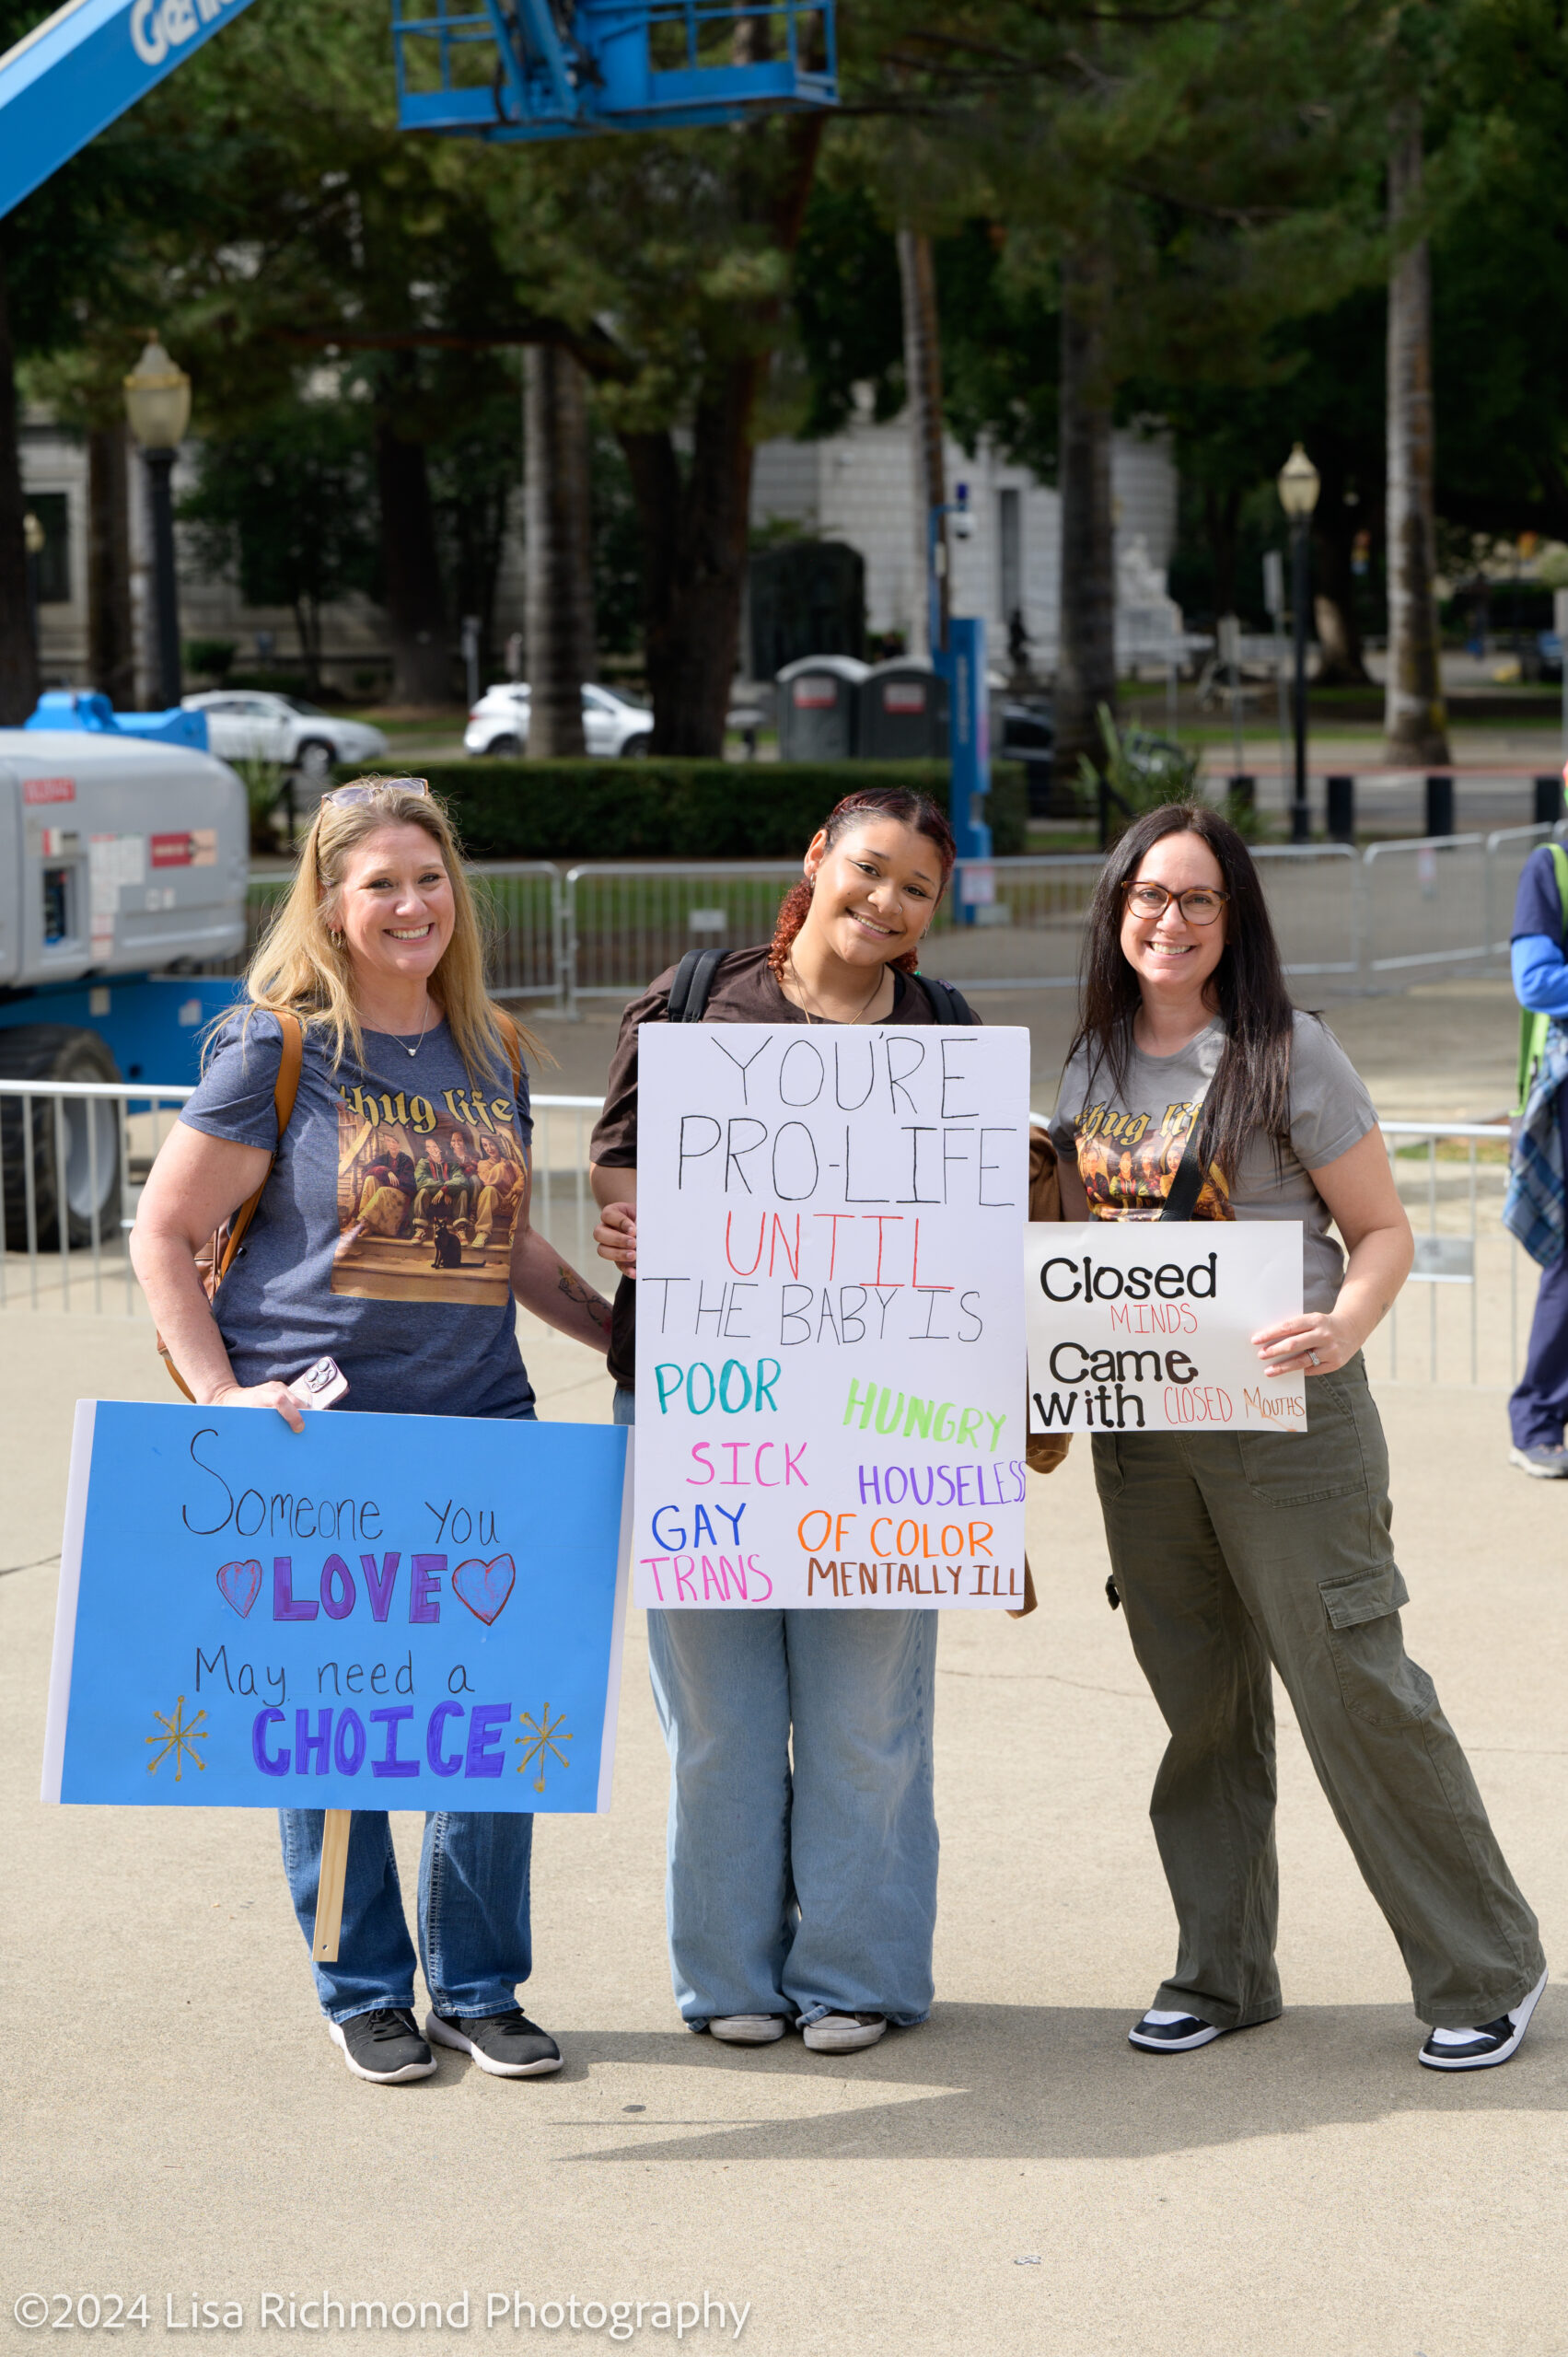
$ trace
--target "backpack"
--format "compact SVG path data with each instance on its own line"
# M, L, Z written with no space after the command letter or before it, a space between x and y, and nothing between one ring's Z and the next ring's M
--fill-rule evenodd
M726 952L720 949L687 951L679 964L669 995L667 1019L672 1023L692 1023L702 1021L715 977ZM973 1026L976 1019L960 993L948 984L920 974L917 978L932 1006L936 1023L947 1026Z
M232 1266L262 1199L295 1108L303 1059L304 1029L299 1017L289 1011L276 1014L282 1038L282 1053L273 1092L277 1139L261 1184L195 1255L195 1266L208 1300L211 1304ZM516 1025L505 1009L494 1009L506 1041L516 1098L521 1087L521 1055ZM156 1336L157 1350L177 1389L194 1405L194 1399L160 1334Z
M1516 1116L1523 1115L1537 1065L1544 1053L1549 1027L1553 1017L1526 1008L1521 1010L1520 1047ZM1551 851L1559 893L1562 935L1568 941L1568 851L1555 842L1544 847Z

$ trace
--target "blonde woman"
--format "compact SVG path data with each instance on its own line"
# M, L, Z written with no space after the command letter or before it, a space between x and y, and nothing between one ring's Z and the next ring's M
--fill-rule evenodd
M152 1168L132 1237L133 1260L173 1361L201 1405L273 1410L303 1429L285 1386L322 1355L335 1359L349 1382L345 1411L532 1418L535 1399L516 1342L516 1302L599 1353L608 1341L610 1308L529 1225L528 1086L520 1050L536 1048L486 997L479 927L448 819L422 781L369 779L325 795L280 914L250 967L243 1006L216 1032L203 1078ZM529 1871L531 1816L443 1814L427 1817L419 1885L419 1957L432 2003L423 2037L413 2016L413 1961L386 1815L354 1812L339 1961L314 1967L321 2009L353 2073L386 2084L428 2076L436 2067L427 2040L465 2050L492 2075L535 2076L561 2067L556 2043L517 2007L517 1986L530 1975ZM397 1181L381 1181L365 1204L367 1168L405 1176L432 1157L449 1172L478 1165L480 1153L497 1173L484 1237L440 1213L429 1225L381 1217L386 1197L409 1202ZM285 1869L308 1945L314 1923L321 1812L281 1811ZM196 1271L195 1251L265 1179L264 1194L239 1256L212 1305ZM273 1099L285 1023L302 1027L303 1059L294 1112L279 1142Z

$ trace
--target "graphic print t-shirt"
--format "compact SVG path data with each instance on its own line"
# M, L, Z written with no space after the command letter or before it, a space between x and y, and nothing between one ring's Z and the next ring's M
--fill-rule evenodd
M509 1261L531 1130L526 1074L516 1096L509 1068L471 1083L444 1022L425 1037L414 1058L394 1039L366 1031L361 1064L347 1055L335 1072L321 1037L308 1029L296 1102L258 1213L214 1306L238 1381L292 1380L319 1356L333 1356L351 1386L342 1408L369 1412L517 1416L528 1413L533 1397L517 1353ZM180 1119L202 1132L271 1150L277 1140L273 1092L282 1051L275 1018L258 1012L242 1037L238 1020L223 1039Z
M1336 1160L1377 1125L1369 1095L1338 1042L1318 1017L1298 1013L1294 1019L1288 1135L1278 1142L1254 1131L1235 1177L1210 1168L1194 1209L1194 1219L1297 1219L1304 1225L1304 1306L1312 1310L1331 1309L1343 1277L1344 1252L1330 1230L1330 1213L1307 1173ZM1082 1051L1067 1066L1050 1128L1060 1155L1075 1157L1093 1218L1151 1220L1157 1217L1181 1160L1191 1122L1221 1059L1225 1032L1217 1019L1173 1057L1154 1057L1130 1047L1124 1084L1114 1091L1103 1066L1095 1072Z

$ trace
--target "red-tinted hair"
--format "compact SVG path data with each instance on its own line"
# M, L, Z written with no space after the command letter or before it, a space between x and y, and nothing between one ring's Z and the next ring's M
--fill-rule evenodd
M947 815L928 797L907 787L871 787L851 794L837 804L824 823L825 849L832 849L844 836L862 825L884 819L906 825L935 844L942 868L939 899L947 887L957 857L957 847ZM782 981L793 944L810 909L813 892L812 881L803 877L786 894L781 905L768 962L776 978ZM917 970L918 954L910 950L890 962L905 973Z

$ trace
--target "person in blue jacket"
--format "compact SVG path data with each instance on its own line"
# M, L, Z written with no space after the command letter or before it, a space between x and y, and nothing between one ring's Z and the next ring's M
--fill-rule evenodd
M1543 1267L1523 1376L1510 1398L1511 1463L1536 1478L1568 1479L1568 852L1550 842L1533 851L1520 877L1512 934L1512 969L1515 990L1526 1016L1520 1092L1522 1117L1504 1214L1504 1224Z

